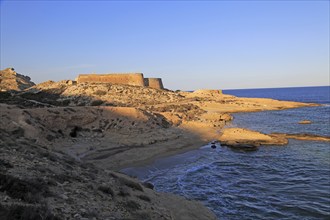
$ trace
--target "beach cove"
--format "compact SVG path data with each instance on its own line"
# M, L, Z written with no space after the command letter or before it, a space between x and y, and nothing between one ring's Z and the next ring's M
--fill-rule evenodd
M263 146L251 152L244 149L234 149L218 144L216 149L211 149L211 143L195 150L158 160L149 165L124 169L123 172L133 175L144 181L149 181L155 185L156 190L170 192L200 201L216 213L219 219L240 219L243 214L248 219L269 219L280 218L299 219L303 218L312 219L329 218L329 187L330 157L329 142L311 141L305 141L290 139L286 146ZM276 132L297 133L308 133L318 135L326 135L330 133L329 122L330 118L329 99L329 87L299 88L240 90L227 91L234 94L256 97L268 97L272 98L319 103L324 105L317 107L292 109L281 111L270 111L251 113L241 113L233 114L234 120L226 127L243 127L263 132L268 134ZM311 124L305 125L297 123L301 118L308 118L314 122Z

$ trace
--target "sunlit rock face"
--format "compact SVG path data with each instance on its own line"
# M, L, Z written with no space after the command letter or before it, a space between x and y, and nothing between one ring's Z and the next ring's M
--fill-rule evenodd
M21 91L25 89L29 88L35 85L36 84L32 82L30 77L22 75L16 72L15 72L14 68L6 68L8 69L1 70L0 73L0 91Z

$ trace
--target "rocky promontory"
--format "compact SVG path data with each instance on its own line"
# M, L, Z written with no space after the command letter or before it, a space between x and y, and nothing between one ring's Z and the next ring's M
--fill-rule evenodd
M288 141L285 137L281 136L277 136L265 134L256 131L240 128L228 128L223 130L221 135L220 135L219 139L222 145L230 147L237 149L255 149L260 146L263 145L285 145L289 142Z
M21 91L25 89L29 88L35 85L36 84L32 82L30 77L22 75L18 73L13 69L15 68L6 68L8 69L1 70L0 73L0 91Z

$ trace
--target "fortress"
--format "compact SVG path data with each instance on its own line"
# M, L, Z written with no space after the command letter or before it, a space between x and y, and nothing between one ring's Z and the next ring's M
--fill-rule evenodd
M158 89L164 89L163 85L162 80L161 78L144 78L143 74L141 73L122 73L120 74L117 73L113 74L81 74L77 77L76 81L79 83L106 83L123 84L128 85L141 86L153 88Z

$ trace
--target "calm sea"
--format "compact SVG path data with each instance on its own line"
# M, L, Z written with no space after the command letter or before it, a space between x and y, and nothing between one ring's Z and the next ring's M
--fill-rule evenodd
M211 149L209 145L203 146L199 149L159 160L149 166L124 169L125 173L137 175L140 179L153 183L156 190L178 194L190 199L198 200L215 212L219 219L330 219L330 144L325 142L290 140L288 146L265 146L254 152L234 151L228 148L219 146L215 149ZM224 93L245 97L261 97L285 100L320 103L325 105L318 107L300 108L281 111L271 111L251 113L242 113L234 114L234 120L230 126L245 127L267 133L275 132L288 133L309 133L330 136L330 86L321 87L233 90L224 91ZM313 124L305 125L297 124L302 120L312 120Z

